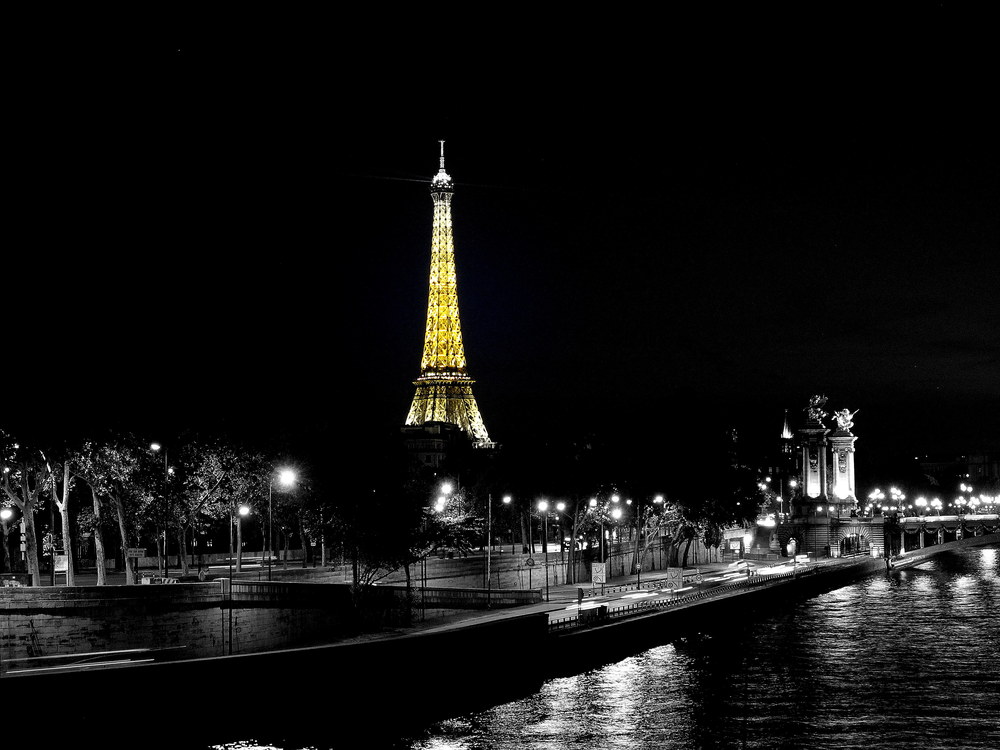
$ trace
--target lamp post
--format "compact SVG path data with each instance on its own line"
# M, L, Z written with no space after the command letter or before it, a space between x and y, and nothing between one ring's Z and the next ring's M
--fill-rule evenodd
M232 655L232 636L233 630L232 607L233 557L230 553L229 558L229 638L228 653ZM237 534L240 541L240 519L251 511L246 505L241 505L238 512L237 521ZM237 572L240 572L240 561L237 557ZM230 541L233 539L230 533Z
M272 498L275 474L272 472L269 482L268 509L268 543L267 547L268 565L268 581L271 581L272 571L273 546L272 505ZM278 476L280 483L287 488L294 484L296 477L295 472L289 469L284 469L279 471Z
M512 502L512 497L509 495L505 495L502 500L505 505L509 507ZM511 543L512 547L511 552L512 556L514 553L514 534L513 525L511 525Z
M614 506L611 511L611 515L612 519L616 522L620 519L622 515L622 509L618 506ZM613 496L612 500L614 501L618 496ZM615 528L617 528L617 523L616 523Z
M167 493L166 482L170 474L168 466L168 451L156 442L150 443L150 450L157 454L163 448L164 468L164 517L163 515L164 527L162 533L163 555L164 567L163 572L165 578L169 575L168 538L167 532L168 522L169 506L167 498ZM183 549L180 553L183 554Z
M544 500L540 500L538 504L538 512L543 515L543 530L542 547L546 579L546 602L550 601L549 594L548 559L547 558L547 531L548 503Z
M611 501L613 504L612 516L616 521L621 518L622 512L620 505L620 496L614 493L611 497ZM610 533L611 538L615 539L616 532L618 536L617 541L620 546L620 531L616 523Z
M558 515L556 520L559 540L560 562L561 567L565 564L565 554L566 541L564 537L562 518L567 518L565 512L566 504L561 501L556 504L556 511ZM565 584L568 579L563 569L563 578Z
M236 544L237 548L236 553L236 573L241 572L242 546L242 518L248 515L250 511L249 507L245 505L240 505L236 519L236 529L237 539Z
M899 513L904 514L904 509L903 501L907 496L895 487L890 487L890 497L891 503Z
M604 532L603 513L600 517L600 535L601 533L599 544L600 556L600 560L603 565L604 561ZM598 504L597 498L590 498L588 505L589 509L595 512Z
M637 591L641 586L641 566L642 544L642 533L644 524L642 523L641 502L641 497L636 504L635 519L636 535L636 539L634 559L634 563L636 568L637 582Z
M489 492L487 503L488 516L487 533L486 567L487 599L487 609L491 608L491 586L490 577L492 537L492 496Z
M662 518L660 511L665 502L665 498L660 493L653 498L654 506L659 506L656 508L657 518L657 529L658 533L657 535L659 543L661 570L662 568L662 556L663 542L661 533L662 528L661 524Z

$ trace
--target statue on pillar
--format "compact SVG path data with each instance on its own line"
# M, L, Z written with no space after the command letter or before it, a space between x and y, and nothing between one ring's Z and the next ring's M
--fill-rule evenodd
M815 395L810 397L808 405L805 410L807 414L807 420L821 423L827 414L822 408L827 401L827 397L822 395Z
M847 409L843 409L833 413L834 419L836 420L839 430L846 432L850 432L850 430L853 425L853 417L859 410L851 412Z

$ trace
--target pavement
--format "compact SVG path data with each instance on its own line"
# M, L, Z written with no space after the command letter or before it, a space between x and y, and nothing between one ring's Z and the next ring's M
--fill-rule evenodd
M528 613L548 613L550 621L577 616L579 609L605 605L612 609L634 605L639 599L664 598L676 595L667 585L667 571L661 569L623 576L610 576L603 585L589 582L541 585L542 602L536 604L487 610L471 610L421 618L417 614L411 626L404 629L392 629L358 638L383 638L407 633L451 629L472 624L476 621L493 620L521 616ZM738 574L731 561L704 563L684 569L686 591L705 590L746 577ZM267 567L254 560L243 564L241 578L267 580ZM92 586L97 584L96 569L76 571L75 580L77 586ZM229 575L229 564L215 564L204 568L209 579ZM758 568L757 575L765 574L761 570L790 564L785 560L750 560ZM109 585L125 585L125 574L120 571L107 571L106 580ZM834 565L841 561L827 558L808 562L811 567ZM51 574L42 575L42 586L51 586ZM56 574L55 585L65 585L65 575ZM173 577L180 577L180 569L167 572ZM280 577L280 568L274 565L273 570ZM196 567L191 567L190 576L196 575ZM157 571L139 570L148 574ZM289 567L299 568L300 563Z
M558 619L577 616L579 607L588 608L605 604L611 609L634 605L638 599L661 598L672 596L667 587L667 571L653 570L634 575L609 577L603 586L589 582L551 585L541 587L543 601L536 604L484 611L478 610L428 618L423 621L418 620L404 632L418 631L425 632L455 628L471 624L476 621L493 620L542 612L547 613L551 622ZM700 564L684 569L684 577L701 576L701 582L691 582L689 591L696 594L699 588L707 589L745 578L746 574L737 575L731 561ZM751 560L761 576L760 569L792 565L790 560ZM822 567L838 564L838 560L827 558L806 563L810 567ZM799 564L797 569L802 570L804 566Z

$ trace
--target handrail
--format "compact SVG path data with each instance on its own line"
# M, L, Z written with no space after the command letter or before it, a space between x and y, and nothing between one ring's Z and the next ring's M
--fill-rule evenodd
M753 588L768 585L775 582L799 577L804 574L796 571L763 577L757 576L720 585L707 590L670 599L637 602L613 609L608 610L606 619L598 620L594 625L613 619L621 619L646 614L649 610L666 609L711 598L724 593L730 593L740 588ZM590 623L581 623L578 614L549 621L549 631L567 629L577 627L587 627Z

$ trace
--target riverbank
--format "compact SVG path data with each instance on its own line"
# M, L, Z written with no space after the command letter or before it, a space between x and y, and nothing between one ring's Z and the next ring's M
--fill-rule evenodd
M863 559L813 562L789 578L758 585L731 588L711 596L690 599L661 612L644 612L596 627L582 628L572 633L549 630L550 618L580 602L581 587L570 583L548 587L548 601L505 610L471 611L325 645L253 654L116 666L89 665L78 671L56 675L41 673L4 678L4 686L19 695L68 695L78 720L139 731L148 730L151 717L173 706L182 707L183 722L198 724L200 736L235 739L344 721L345 729L360 724L367 736L398 736L411 728L530 694L546 679L614 660L719 619L746 613L750 607L765 606L770 597L805 597L885 567L882 560ZM641 582L630 576L610 579L604 588L625 591L656 583L652 577ZM694 574L706 576L728 570L728 565L718 563L697 568ZM584 598L599 598L600 587L583 588ZM113 696L120 696L127 706L119 711ZM132 699L122 696L125 684ZM196 696L215 696L203 702ZM182 746L173 740L164 746Z

